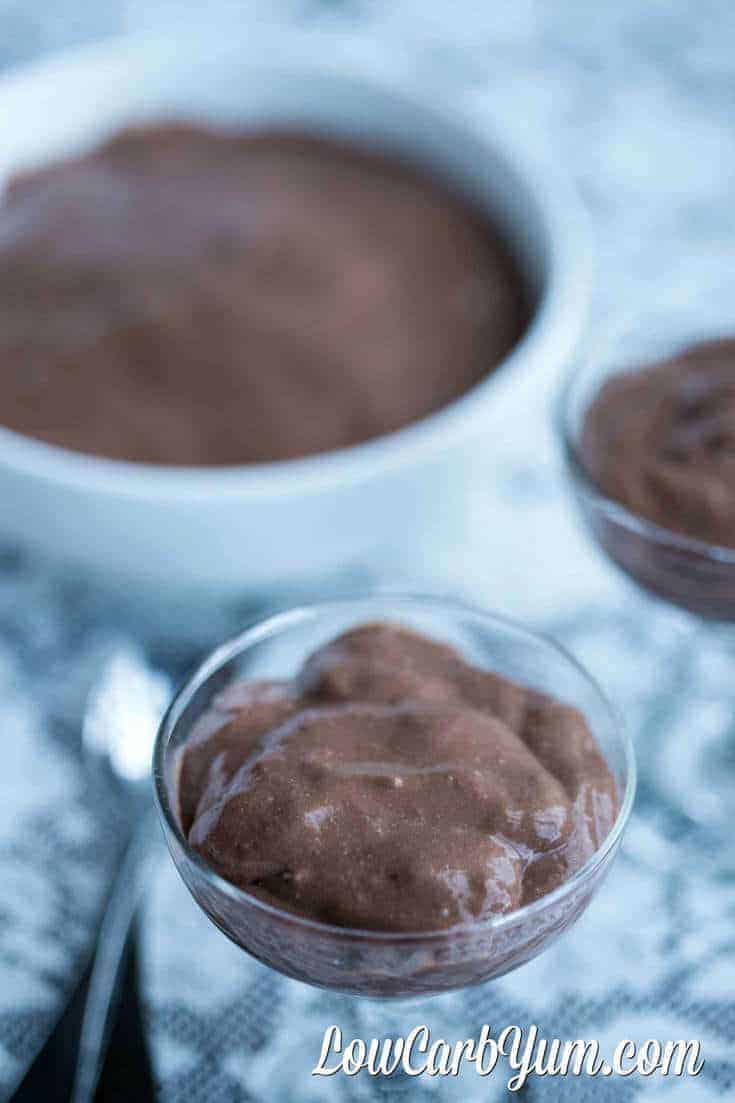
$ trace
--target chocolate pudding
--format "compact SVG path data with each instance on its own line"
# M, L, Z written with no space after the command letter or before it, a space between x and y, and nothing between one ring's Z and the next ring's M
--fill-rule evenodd
M340 926L381 931L430 931L510 912L541 897L570 878L598 848L611 829L619 806L616 784L583 716L573 707L467 663L456 650L394 624L376 622L355 628L314 652L290 682L238 682L223 692L198 722L178 757L176 805L178 818L189 843L220 876L277 907Z
M11 179L0 207L0 422L9 428L66 448L129 461L181 465L225 465L284 459L345 447L397 429L450 403L500 363L521 336L528 318L527 286L500 233L471 205L407 164L316 136L276 131L240 134L169 123L122 131L91 152Z
M662 527L711 544L735 548L735 339L722 339L694 345L665 360L613 378L603 386L586 413L581 438L581 456L586 469L605 494L638 515Z

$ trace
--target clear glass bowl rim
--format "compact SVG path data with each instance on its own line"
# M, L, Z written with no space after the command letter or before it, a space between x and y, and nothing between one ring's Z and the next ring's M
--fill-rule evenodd
M614 340L615 335L632 330L634 319L628 318L606 328L597 342L583 341L563 380L555 403L553 416L556 434L561 446L565 463L582 491L616 524L652 542L710 559L713 563L735 565L735 548L713 544L659 525L632 511L622 503L610 498L587 470L578 448L572 414L572 406L577 387L587 368L597 362L594 354ZM686 338L672 340L672 350L686 345ZM626 371L621 359L620 372ZM609 375L617 374L614 369Z
M581 663L555 640L508 617L484 610L462 600L427 594L386 591L300 605L265 617L214 649L177 690L160 724L153 751L153 780L155 803L166 830L172 833L187 859L219 893L283 922L332 937L379 943L421 943L443 941L464 935L476 935L503 930L542 913L570 895L592 876L616 847L625 829L634 802L636 787L636 765L632 742L619 714L597 682ZM345 611L351 606L367 607L375 601L397 605L431 607L438 612L468 616L500 630L510 631L554 652L557 658L572 666L598 698L622 747L625 764L625 787L615 822L602 844L569 879L541 898L508 913L433 931L380 931L338 926L278 908L234 885L217 874L189 844L178 823L169 800L164 770L167 747L181 715L196 692L223 666L253 645L276 633L322 613Z

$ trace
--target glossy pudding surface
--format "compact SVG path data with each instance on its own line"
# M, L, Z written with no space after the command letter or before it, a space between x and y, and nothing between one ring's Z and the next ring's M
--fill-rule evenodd
M600 389L585 414L580 443L582 460L591 477L605 494L634 513L666 529L715 545L735 549L735 338L708 341L687 346L668 359L611 377Z
M453 648L389 621L355 627L312 653L293 680L235 683L218 696L178 752L175 805L181 827L191 847L223 878L278 907L335 925L373 931L430 931L506 913L535 901L570 878L598 848L612 828L620 804L615 781L583 715L574 707L470 664Z

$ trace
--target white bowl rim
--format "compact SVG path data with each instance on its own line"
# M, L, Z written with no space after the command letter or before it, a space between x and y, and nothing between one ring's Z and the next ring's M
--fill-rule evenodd
M455 105L450 111L430 101L425 90L401 69L389 76L331 53L315 62L314 51L296 37L279 44L279 59L268 68L295 67L303 74L353 81L375 92L389 93L391 97L481 141L520 178L544 225L549 253L549 272L525 334L495 369L449 404L404 427L353 446L292 459L230 466L162 465L112 459L76 451L42 441L0 425L0 465L59 486L72 486L97 493L143 499L238 498L275 498L321 492L332 487L362 482L440 451L481 424L488 393L523 370L524 374L543 367L547 348L562 339L569 350L580 334L590 298L592 259L587 216L570 184L550 165L538 162L488 122L479 126L472 116ZM128 54L131 64L147 50L171 54L171 37L147 34L117 36L100 43L67 49L47 59L12 69L0 79L0 98L30 81L60 79L83 66L93 71ZM187 48L177 39L177 56ZM242 42L229 48L247 50Z

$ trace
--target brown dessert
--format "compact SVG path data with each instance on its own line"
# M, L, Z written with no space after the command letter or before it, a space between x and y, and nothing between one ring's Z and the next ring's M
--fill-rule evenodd
M427 931L508 912L539 898L565 881L595 852L612 827L619 804L615 782L583 716L575 708L466 663L457 651L394 624L376 623L355 628L313 653L293 681L238 683L226 690L198 723L178 759L177 811L188 842L220 876L278 907L341 926L384 931Z
M735 339L721 339L693 345L667 360L616 376L603 386L586 413L581 438L581 456L586 469L605 494L638 515L666 529L712 544L735 549Z
M275 132L232 134L181 123L123 131L89 154L11 179L0 210L0 422L16 431L82 452L145 463L223 465L282 459L348 446L397 429L449 403L499 364L523 333L527 318L526 286L499 233L475 210L443 186L403 163L315 136Z

